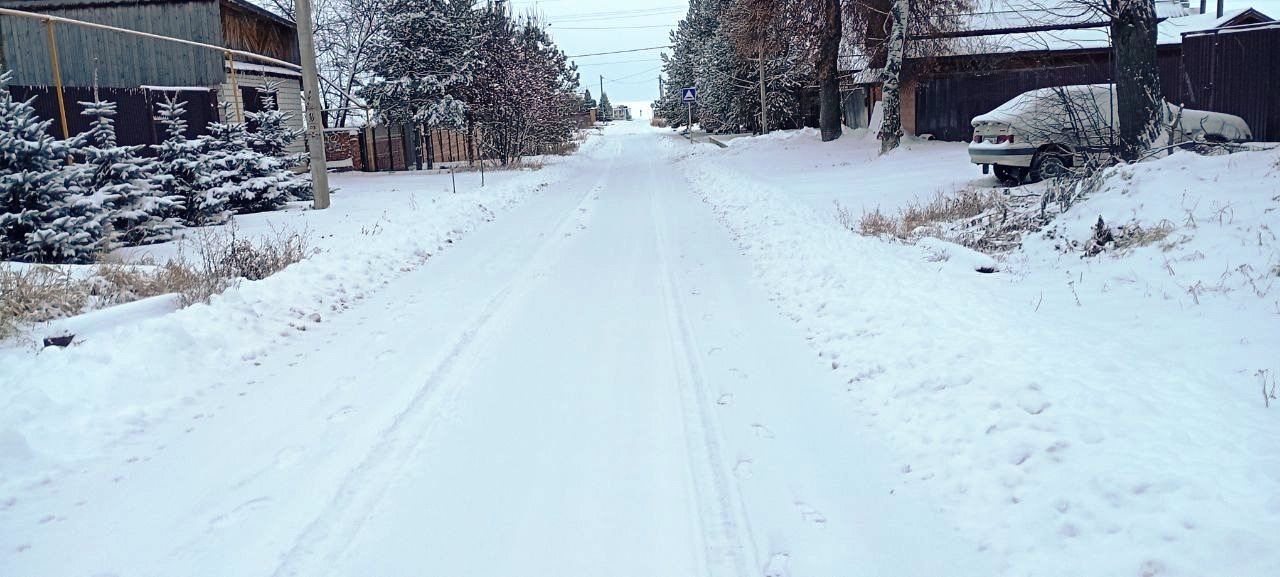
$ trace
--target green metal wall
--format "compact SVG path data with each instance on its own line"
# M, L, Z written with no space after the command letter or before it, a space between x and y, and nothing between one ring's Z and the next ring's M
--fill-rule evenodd
M111 32L57 24L56 31L63 84L69 86L93 86L95 70L98 86L130 88L141 86L212 86L222 83L225 75L223 56L216 51ZM0 7L43 13L223 46L219 6L216 0L163 1L113 0L0 0ZM54 83L44 22L0 15L0 65L14 72L10 84L24 86L46 86Z

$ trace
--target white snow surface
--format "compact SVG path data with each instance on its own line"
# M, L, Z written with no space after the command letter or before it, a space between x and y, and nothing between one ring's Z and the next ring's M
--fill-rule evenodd
M902 172L903 156L924 160L917 150L848 165L830 162L812 133L778 134L743 153L741 140L723 152L704 147L682 162L696 188L734 235L774 299L842 378L858 415L897 450L899 484L926 487L941 499L946 517L1002 561L1001 575L1276 575L1280 552L1268 545L1280 529L1280 452L1275 451L1280 415L1264 406L1258 370L1275 376L1280 340L1279 168L1275 151L1210 158L1181 153L1145 165L1116 168L1103 190L1058 219L1058 239L1033 236L1002 264L1003 275L975 275L968 256L961 267L937 261L936 240L917 248L854 235L837 226L832 209L803 201L816 194L843 196L847 205L868 204L863 183L901 177L904 185L883 192L901 199L927 195L937 173L960 175L975 170L938 153L931 172ZM1100 214L1116 224L1172 225L1166 248L1156 245L1088 260L1056 250L1064 237L1084 242ZM772 158L771 171L808 175L791 183L746 178L765 156ZM834 148L860 149L857 137Z
M823 145L812 130L737 139L723 150L634 123L614 123L572 156L535 171L459 175L459 194L450 194L448 174L335 175L334 209L238 217L242 234L308 226L323 252L266 280L245 283L208 303L169 313L164 299L66 321L93 330L69 349L0 348L0 576L156 575L745 576L1026 575L1271 576L1280 564L1273 537L1280 533L1280 406L1264 407L1257 371L1280 372L1280 272L1274 151L1205 158L1184 154L1114 171L1101 191L999 261L941 240L908 245L855 235L838 224L833 205L891 211L914 199L995 182L968 164L963 145L913 140L884 158L863 131ZM1166 222L1172 231L1162 243L1088 259L1058 250L1067 239L1083 241L1100 214L1112 224Z

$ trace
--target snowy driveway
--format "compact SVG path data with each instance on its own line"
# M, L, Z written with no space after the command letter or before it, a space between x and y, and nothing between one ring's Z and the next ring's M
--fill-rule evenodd
M0 553L0 574L19 576L98 575L140 576L371 575L523 576L992 575L982 553L952 533L925 496L891 484L891 460L843 410L836 375L814 357L798 327L780 316L723 227L670 164L688 143L619 125L573 163L571 176L323 323L256 360L225 368L222 385L185 400L186 418L169 420L127 439L125 462L92 461L83 469L4 506L4 541L21 544Z

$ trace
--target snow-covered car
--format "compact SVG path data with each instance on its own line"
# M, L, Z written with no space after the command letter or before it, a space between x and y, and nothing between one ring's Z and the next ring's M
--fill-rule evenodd
M1008 183L1032 182L1062 174L1067 168L1080 164L1090 155L1106 155L1116 138L1117 118L1113 85L1079 85L1037 89L1019 95L988 113L976 117L972 120L973 136L968 148L972 163L983 165L984 174L990 166L999 180ZM1184 142L1235 142L1249 140L1252 136L1247 123L1235 115L1188 109L1165 103L1163 125L1174 129L1161 135L1173 144Z

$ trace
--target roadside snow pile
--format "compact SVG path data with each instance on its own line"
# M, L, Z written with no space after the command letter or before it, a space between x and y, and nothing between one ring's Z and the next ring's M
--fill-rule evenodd
M1013 273L973 273L977 256L946 243L911 246L852 234L837 223L829 209L796 200L824 189L863 187L863 180L774 184L744 177L738 158L705 146L678 164L754 263L758 275L786 316L803 326L823 363L846 376L853 413L898 452L902 485L923 484L938 496L953 523L1000 556L1007 575L1272 576L1280 565L1280 551L1272 543L1280 531L1280 406L1265 407L1260 389L1280 371L1280 313L1274 267L1279 180L1272 155L1194 158L1188 154L1117 171L1098 192L1061 219L1056 238L1037 238L1006 263ZM1100 213L1116 226L1137 219L1145 229L1169 220L1163 239L1086 259L1055 249L1064 239L1086 240ZM894 163L875 159L856 169L869 182L888 182L881 172L898 170ZM909 162L946 167L949 161L917 152ZM875 191L875 195L912 197L917 186Z
M101 447L149 427L182 402L220 384L220 376L228 366L255 362L294 334L340 313L398 275L413 269L482 224L562 178L576 159L550 163L541 171L513 171L488 174L488 187L479 188L479 174L459 175L460 193L449 194L449 175L419 174L334 175L334 183L342 189L327 211L295 211L236 217L243 235L251 236L275 229L308 230L319 254L260 281L245 281L204 303L166 314L166 302L147 304L147 311L111 314L111 309L61 322L93 329L72 348L34 350L13 345L0 346L0 489L99 451ZM175 246L171 244L135 248L161 261L173 256Z
M846 208L855 215L876 210L891 213L913 201L929 200L937 193L950 193L977 183L996 185L994 177L982 174L969 160L965 144L924 140L912 137L904 137L902 148L883 157L879 156L879 141L865 129L851 130L835 142L821 143L816 128L790 131L776 131L764 136L735 138L727 141L729 147L715 155L727 162L732 162L743 175L785 191L819 211L834 214L837 204ZM873 171L866 170L866 165L874 161L882 169Z
M1043 233L1026 238L1026 254L1048 257L1055 251L1121 256L1143 268L1165 270L1165 278L1155 286L1144 285L1144 291L1155 290L1165 299L1186 296L1195 303L1204 295L1244 290L1265 301L1280 302L1280 176L1276 152L1247 152L1226 156L1203 156L1183 152L1151 162L1113 168L1097 191L1055 220Z

